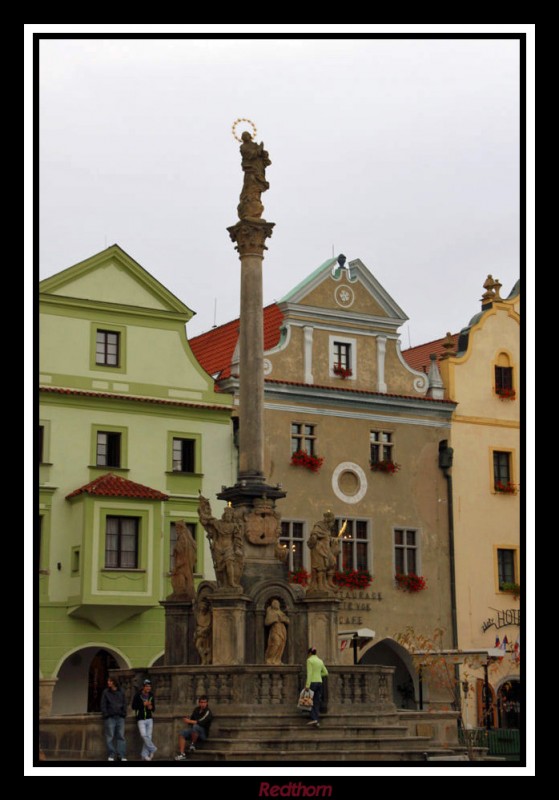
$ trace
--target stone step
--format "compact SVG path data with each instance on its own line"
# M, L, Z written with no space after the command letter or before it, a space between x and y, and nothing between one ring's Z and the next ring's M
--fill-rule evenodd
M324 747L312 752L288 751L277 748L274 753L246 749L235 752L229 752L219 749L199 749L181 764L195 766L200 763L217 762L242 762L248 764L255 762L283 762L287 764L295 762L328 762L332 763L345 762L394 762L417 761L425 762L428 757L442 757L456 755L456 751L426 749L410 750L397 748L381 750L343 751L338 748Z
M360 736L367 734L376 737L384 737L389 739L398 738L407 738L409 734L408 728L404 726L385 726L363 723L356 721L337 721L328 716L321 718L319 731L343 731L344 736ZM247 727L242 727L243 731L256 733L260 736L272 735L277 738L297 737L301 732L308 731L308 717L292 722L255 722L251 719ZM229 736L233 737L239 733L240 728L239 723L229 724L219 721L217 728L220 736Z
M308 730L297 737L293 737L285 740L275 736L263 737L248 731L243 731L238 738L228 738L220 736L214 747L232 754L249 750L258 751L265 755L280 750L287 753L303 751L311 756L318 750L328 749L340 752L373 751L398 749L407 751L420 749L424 751L429 749L430 737L378 737L365 735L357 737L348 736L345 731L338 733L332 731L326 732L321 728L317 730Z

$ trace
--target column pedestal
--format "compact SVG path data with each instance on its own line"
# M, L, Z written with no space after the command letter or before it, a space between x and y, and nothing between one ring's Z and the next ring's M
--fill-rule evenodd
M247 609L252 599L232 590L217 589L213 594L211 599L213 616L212 633L212 665L231 665L244 664L246 660L246 631Z
M199 657L194 645L195 617L193 611L193 601L185 601L168 600L160 602L165 610L165 666L172 666L199 663Z
M337 635L338 629L338 611L341 601L329 595L317 593L315 594L307 595L304 601L308 611L308 627L309 647L317 648L317 655L324 661L327 666L337 664L339 651Z

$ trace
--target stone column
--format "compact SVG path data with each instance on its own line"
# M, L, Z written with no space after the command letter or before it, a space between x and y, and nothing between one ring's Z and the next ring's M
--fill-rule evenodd
M212 611L213 615L212 634L212 665L231 665L244 664L246 659L246 630L247 608L251 601L249 597L226 590L216 590L212 595Z
M194 639L195 621L192 601L179 601L168 600L160 602L165 610L165 666L172 666L199 663L199 658L194 645Z
M316 647L318 656L325 662L327 667L338 663L339 651L337 635L338 631L338 610L341 600L328 595L321 595L317 593L312 595L308 594L304 601L308 610L308 647Z
M231 239L236 243L241 262L241 303L239 349L239 480L252 484L264 484L264 424L263 420L264 398L263 347L263 313L262 264L266 238L271 236L274 224L261 220L243 220L228 229Z

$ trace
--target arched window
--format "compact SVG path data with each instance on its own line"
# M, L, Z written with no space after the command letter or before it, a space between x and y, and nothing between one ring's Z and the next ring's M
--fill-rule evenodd
M515 393L513 368L509 357L505 352L500 352L497 357L494 368L494 386L495 394L502 398L514 399Z

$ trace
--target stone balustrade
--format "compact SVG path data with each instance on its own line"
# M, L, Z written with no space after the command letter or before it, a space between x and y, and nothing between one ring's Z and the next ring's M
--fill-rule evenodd
M266 713L270 706L281 713L282 708L291 713L301 690L304 686L306 675L304 665L271 665L197 666L156 666L149 670L158 706L163 711L183 710L190 707L201 694L207 694L213 708L218 709L221 705L229 712L235 708ZM358 714L361 708L370 713L372 709L381 713L391 713L395 711L392 688L394 668L376 665L350 666L330 666L325 688L325 702L331 711L342 711L352 707L352 713ZM147 670L120 670L113 673L122 685L127 697L131 698Z

